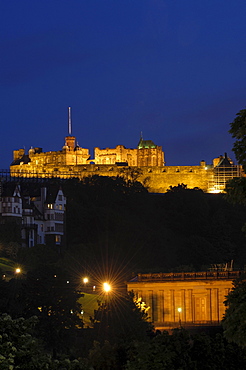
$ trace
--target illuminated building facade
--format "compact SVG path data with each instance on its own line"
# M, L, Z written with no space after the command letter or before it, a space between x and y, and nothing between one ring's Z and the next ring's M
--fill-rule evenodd
M32 247L38 244L45 244L53 246L60 246L63 244L64 234L64 223L66 202L66 198L63 193L62 189L58 186L52 185L33 186L25 184L18 185L13 182L1 183L0 204L0 224L13 223L19 225L21 232L21 243L23 247Z
M131 167L133 166L142 167L164 167L164 153L161 146L155 145L152 140L145 140L141 137L137 147L137 149L128 149L121 145L115 146L117 147L113 149L107 148L105 149L95 148L94 151L95 158L94 163L97 164L109 164L114 165L118 163L124 163Z
M139 274L127 283L128 291L133 291L137 298L142 299L146 304L149 309L148 313L156 328L156 329L167 330L177 327L214 326L220 325L222 319L225 312L225 307L224 303L225 299L232 287L232 282L239 276L239 272L231 271L207 271L209 272L177 273Z
M23 149L14 150L13 155L13 161L10 166L11 176L24 177L36 177L49 178L53 177L66 178L77 177L81 179L85 177L96 175L115 177L121 176L127 179L131 179L131 172L137 174L136 179L148 187L150 192L159 193L165 193L170 186L176 186L183 183L189 188L199 188L206 192L222 192L225 187L226 181L232 178L242 176L242 170L240 166L234 165L227 155L215 158L212 165L207 165L205 161L201 161L199 165L193 166L165 166L164 153L161 146L157 146L150 140L145 140L141 137L136 149L127 149L122 144L113 149L107 148L105 149L95 148L94 155L94 159L90 159L89 150L81 147L76 144L76 140L74 136L67 136L62 150L58 151L43 152L41 148L31 148L27 155Z

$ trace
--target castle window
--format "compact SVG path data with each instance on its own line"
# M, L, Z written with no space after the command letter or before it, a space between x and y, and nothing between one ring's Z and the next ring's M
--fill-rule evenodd
M179 170L177 167L176 172L180 172L180 168Z
M191 169L189 169L189 172L193 172L193 170Z

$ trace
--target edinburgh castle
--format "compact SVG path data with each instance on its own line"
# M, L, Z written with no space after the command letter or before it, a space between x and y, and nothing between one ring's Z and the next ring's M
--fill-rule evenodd
M81 179L85 177L96 175L114 177L119 176L123 177L127 180L136 180L147 186L150 192L159 193L165 193L171 186L173 187L179 184L184 184L189 188L201 188L204 192L215 193L222 192L225 187L226 181L235 177L242 176L242 170L240 166L234 165L231 159L225 155L214 159L212 164L207 164L202 160L199 165L193 166L166 166L164 153L161 146L156 145L152 140L143 140L142 134L136 149L129 149L122 145L117 145L114 149L106 148L107 149L94 148L94 159L91 159L89 150L81 147L76 142L76 138L71 135L71 121L69 121L69 134L65 138L65 144L60 151L43 152L41 147L30 148L27 155L24 149L14 150L13 155L13 161L10 166L10 172L12 177L18 177L67 178L76 177Z

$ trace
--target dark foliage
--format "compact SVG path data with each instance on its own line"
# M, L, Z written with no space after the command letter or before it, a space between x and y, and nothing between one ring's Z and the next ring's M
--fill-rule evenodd
M245 172L246 168L246 109L243 109L238 112L234 121L230 124L231 128L229 131L231 133L232 137L236 139L234 143L233 150L237 159L238 163L242 165L244 169Z
M100 303L92 319L94 331L95 339L96 340L102 343L106 340L112 344L119 343L124 343L126 344L134 340L145 341L149 335L150 336L153 330L153 327L151 323L148 319L147 311L142 307L140 303L135 302L133 293L124 294L120 296L114 295L109 295L105 297L105 303Z
M246 281L246 277L242 275L242 277L234 282L234 286L230 293L229 293L225 302L226 308L227 306L223 322L224 334L226 338L229 342L233 342L237 344L242 347L246 347Z
M183 329L175 329L171 335L166 332L158 335L148 343L137 343L128 351L128 362L126 368L128 370L152 370L156 369L171 370L175 370L179 369L186 370L216 370L237 369L244 370L246 363L246 352L235 345L228 344L219 333L215 337L203 334L193 336Z
M170 271L182 265L190 266L194 269L208 268L211 263L224 263L233 260L242 267L246 261L246 257L243 246L244 236L241 230L244 224L245 206L232 206L219 194L204 194L200 189L188 189L183 185L171 188L167 194L150 194L144 191L139 192L132 184L130 193L123 180L118 178L113 180L105 177L97 177L88 179L81 183L75 181L66 183L66 193L68 198L67 213L67 239L66 260L76 260L77 265L82 269L93 269L98 265L116 265L125 271L125 276L133 271Z
M55 353L70 353L73 347L73 343L76 335L76 330L82 327L82 322L79 318L81 307L77 301L80 296L76 291L72 281L68 280L68 275L63 271L57 267L47 265L28 272L26 278L20 279L13 279L8 283L2 282L4 295L1 301L1 310L8 313L15 318L21 317L28 318L34 316L38 317L38 322L36 326L36 333L38 337L42 339L47 349L51 350Z

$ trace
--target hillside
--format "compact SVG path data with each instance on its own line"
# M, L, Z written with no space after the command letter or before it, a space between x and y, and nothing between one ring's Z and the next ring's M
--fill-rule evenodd
M170 192L163 194L149 194L138 182L128 187L121 179L104 178L97 176L81 184L75 181L66 183L66 193L68 198L67 213L67 243L65 254L72 259L74 266L80 265L85 269L105 269L109 267L127 271L145 271L196 270L207 269L212 263L225 263L233 259L237 268L243 268L246 262L245 243L245 236L241 230L246 220L245 207L232 205L227 202L222 194L206 194L199 190L193 190L181 188L175 188Z

